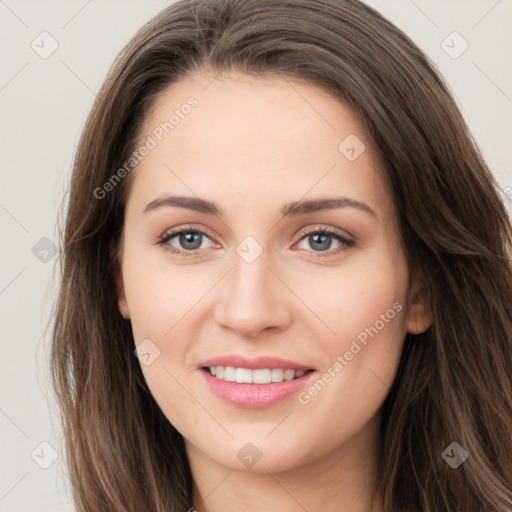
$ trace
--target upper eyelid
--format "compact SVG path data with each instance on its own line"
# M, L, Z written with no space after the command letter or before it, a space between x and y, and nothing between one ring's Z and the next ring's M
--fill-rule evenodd
M192 225L185 225L179 227L168 229L159 237L160 240L168 238L172 238L177 235L183 232L198 232L204 235L213 240L214 237L210 236L205 228L199 227Z

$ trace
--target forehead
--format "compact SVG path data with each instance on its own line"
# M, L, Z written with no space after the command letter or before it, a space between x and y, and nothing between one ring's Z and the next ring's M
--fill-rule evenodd
M255 78L243 74L215 75L204 72L194 74L164 90L154 102L143 123L138 146L146 144L152 147L136 167L134 189L144 193L145 199L166 192L190 194L221 201L238 197L242 199L244 210L256 212L264 207L275 209L277 199L281 203L309 196L331 195L351 195L372 203L383 212L390 204L374 149L359 119L347 105L314 84L300 83L290 78L275 75Z

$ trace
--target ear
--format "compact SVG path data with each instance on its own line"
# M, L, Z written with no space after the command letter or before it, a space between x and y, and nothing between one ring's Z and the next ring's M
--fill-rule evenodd
M433 321L433 317L430 305L428 302L423 279L419 275L412 279L408 297L408 304L406 318L406 331L411 334L421 334L429 328Z
M127 304L122 276L121 265L121 261L120 254L118 254L112 245L110 248L110 255L112 259L113 265L113 274L115 287L119 310L124 319L130 319L129 309Z

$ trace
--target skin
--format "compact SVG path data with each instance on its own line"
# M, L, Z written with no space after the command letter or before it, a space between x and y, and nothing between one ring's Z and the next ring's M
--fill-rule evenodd
M203 70L170 87L158 98L141 131L141 142L192 95L199 103L135 168L128 196L117 279L120 312L131 321L136 345L149 338L161 352L150 366L141 365L151 392L167 418L183 436L194 480L193 508L200 511L281 510L382 511L380 496L376 496L370 509L381 408L395 377L405 334L426 331L432 319L423 301L419 278L410 279L399 234L395 207L384 183L376 154L357 117L347 106L316 86L274 76L257 79L234 73L217 77ZM289 359L316 369L318 378L349 348L360 332L371 326L397 302L402 308L307 405L299 402L296 395L265 409L246 409L226 403L211 392L197 366L203 359L237 353L249 357L268 355ZM351 206L283 218L279 210L286 202L342 196L366 203L376 215ZM211 215L177 207L165 206L143 213L148 203L167 194L200 198L215 202L224 214ZM164 245L156 243L164 233L189 224L207 234L193 256L173 255L166 247L187 250L177 235ZM355 241L354 247L346 247L334 237L318 247L309 235L301 235L306 228L330 228ZM348 160L337 147L350 134L355 134L367 147L355 161ZM259 243L263 253L249 265L235 250L248 235ZM247 442L253 443L263 455L250 469L237 458L237 453Z

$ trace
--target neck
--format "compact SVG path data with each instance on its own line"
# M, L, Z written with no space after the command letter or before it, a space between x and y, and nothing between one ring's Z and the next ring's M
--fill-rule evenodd
M344 443L323 456L301 465L276 473L268 471L258 472L232 469L219 464L187 441L186 446L194 483L192 507L198 512L233 512L241 510L262 511L273 509L283 512L296 512L300 510L321 510L327 512L383 512L381 497L375 494L375 478L377 446L380 415L376 415L367 425Z

